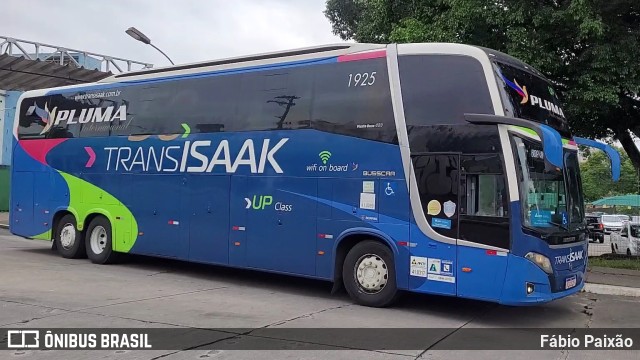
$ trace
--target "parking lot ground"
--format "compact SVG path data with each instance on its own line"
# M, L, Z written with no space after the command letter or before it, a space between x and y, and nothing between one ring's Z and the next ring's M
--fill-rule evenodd
M93 265L87 260L67 260L51 251L49 242L20 239L0 229L0 327L57 328L89 327L102 328L147 328L168 327L191 328L256 328L243 336L232 336L222 341L243 342L257 330L274 327L319 328L450 328L452 333L462 328L570 328L624 328L639 327L640 315L638 298L581 293L555 302L535 307L508 307L489 303L446 297L408 294L392 308L378 309L354 305L345 293L330 295L330 283L286 276L143 257L133 257L123 264L105 266ZM366 351L362 350L259 351L222 350L76 351L65 352L16 350L0 352L1 359L79 359L92 358L125 359L450 359L464 358L485 359L592 359L605 357L609 359L637 359L637 353L630 351L601 352L553 350L535 351L450 351L430 349L443 338L434 340L415 350ZM284 349L293 339L276 339Z

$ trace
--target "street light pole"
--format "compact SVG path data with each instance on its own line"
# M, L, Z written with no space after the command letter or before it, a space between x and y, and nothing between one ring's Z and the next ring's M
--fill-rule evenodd
M172 65L175 65L173 61L170 59L168 55L164 53L161 49L154 45L150 43L149 45L150 45L166 57Z
M167 58L172 65L175 65L173 61L169 58L170 57L159 48L151 43L151 39L139 30L134 27L129 27L125 32L134 39L143 43L151 46L154 48Z

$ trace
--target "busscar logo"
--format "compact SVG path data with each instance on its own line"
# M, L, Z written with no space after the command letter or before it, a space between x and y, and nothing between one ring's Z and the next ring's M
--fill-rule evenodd
M27 109L26 115L30 116L35 113L45 125L40 135L49 132L53 125L57 126L64 122L68 125L75 124L100 123L112 123L117 120L117 125L127 120L127 110L126 105L102 107L91 107L80 109L60 110L56 107L49 109L48 103L45 103L44 109L38 107L36 103Z

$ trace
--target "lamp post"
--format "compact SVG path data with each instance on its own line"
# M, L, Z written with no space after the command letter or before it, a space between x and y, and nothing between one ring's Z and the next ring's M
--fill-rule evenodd
M151 39L144 34L139 30L134 27L129 27L125 32L134 39L143 43L151 46L154 48L166 57L172 65L175 65L173 61L171 60L167 54L166 54L160 49L151 43Z

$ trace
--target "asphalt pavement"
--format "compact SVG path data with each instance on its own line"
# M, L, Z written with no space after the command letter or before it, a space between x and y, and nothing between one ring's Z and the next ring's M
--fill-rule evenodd
M50 242L21 239L0 229L0 327L61 327L140 328L167 327L194 328L269 328L273 327L318 328L449 328L453 330L464 328L528 327L535 328L599 328L637 327L640 323L639 298L582 293L551 303L535 307L508 307L489 303L446 297L408 294L392 308L382 309L369 308L356 305L343 292L331 296L329 283L314 280L145 257L131 257L126 263L106 266L93 265L87 260L63 259L50 249ZM421 349L405 351L332 350L328 351L250 351L208 350L170 351L74 351L61 353L56 351L22 350L0 352L0 359L77 359L92 358L127 359L251 359L255 358L278 359L450 359L454 358L497 359L531 358L542 359L585 359L605 357L609 359L637 359L637 354L630 351L601 352L553 350L531 352L521 351L439 351L430 349L439 339Z

